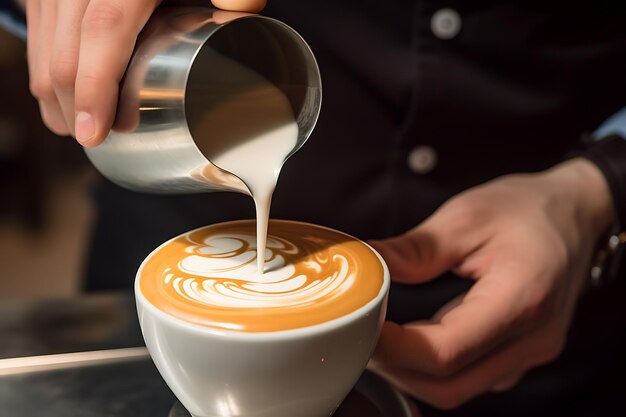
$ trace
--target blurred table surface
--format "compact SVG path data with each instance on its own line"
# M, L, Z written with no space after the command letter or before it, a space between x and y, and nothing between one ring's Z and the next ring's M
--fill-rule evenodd
M0 359L20 357L136 347L144 346L136 312L134 298L131 291L76 296L75 298L26 302L22 301L0 301Z
M30 417L35 416L58 417L167 417L176 399L158 373L145 348L138 321L133 294L129 291L77 296L76 298L27 302L0 301L0 417ZM356 388L336 413L338 417L403 416L411 414L409 403L385 382L366 371L359 381ZM371 413L360 412L366 402L375 405L376 411L370 404ZM348 401L357 397L368 400Z
M159 375L145 349L137 318L132 292L116 292L104 294L84 295L77 298L28 302L0 301L0 416L23 417L44 415L48 417L60 417L79 416L83 417L126 416L166 417L176 399Z

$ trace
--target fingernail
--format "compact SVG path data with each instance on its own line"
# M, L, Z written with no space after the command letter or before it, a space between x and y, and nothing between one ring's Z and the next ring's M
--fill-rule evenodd
M80 143L84 144L89 142L95 135L95 123L93 118L90 113L84 112L78 112L76 116L75 123L75 130L76 138Z

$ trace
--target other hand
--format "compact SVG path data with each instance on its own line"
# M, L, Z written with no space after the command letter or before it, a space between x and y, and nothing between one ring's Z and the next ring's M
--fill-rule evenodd
M412 395L439 408L454 408L482 393L510 389L530 369L555 360L563 350L576 304L588 278L590 261L597 241L610 225L613 215L608 187L600 171L589 160L573 159L543 173L505 176L469 190L451 199L422 224L403 235L388 240L371 242L387 262L393 279L398 282L416 284L431 280L447 270L476 281L469 292L445 305L431 320L405 324L385 323L379 343L369 367Z
M119 84L128 64L138 35L150 16L163 0L26 0L26 12L28 31L27 52L31 92L39 102L42 119L49 129L59 135L73 135L85 146L95 146L102 142L113 125L117 104ZM213 0L214 5L227 10L257 12L265 6L266 0ZM207 0L164 0L163 3L208 5Z

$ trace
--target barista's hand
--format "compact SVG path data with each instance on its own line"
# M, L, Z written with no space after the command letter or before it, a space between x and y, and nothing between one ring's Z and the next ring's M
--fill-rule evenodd
M31 92L38 99L43 120L52 131L60 135L74 135L84 146L94 146L102 142L113 125L118 95L119 83L125 71L139 33L152 13L163 0L27 0L26 9L28 28L28 56ZM266 0L213 0L215 6L229 10L258 12L265 6ZM207 5L207 0L165 0L164 2L174 4L196 4Z
M453 408L484 392L511 388L531 368L553 361L561 353L576 304L585 284L595 244L609 226L613 215L608 188L600 171L588 160L576 159L539 174L506 176L469 190L451 199L422 224L399 237L373 243L387 262L394 280L403 283L421 283L432 279L449 269L476 282L469 292L443 308L431 320L400 325L388 321L385 325L370 368L417 398L440 408Z

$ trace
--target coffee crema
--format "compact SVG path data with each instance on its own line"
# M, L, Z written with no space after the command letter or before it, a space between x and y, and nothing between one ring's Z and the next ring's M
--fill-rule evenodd
M212 225L186 233L166 243L150 254L140 269L138 276L138 288L146 299L158 309L179 319L195 324L218 329L245 332L270 332L307 327L342 317L364 306L379 294L384 281L384 270L380 260L370 247L353 237L331 229L305 223L277 220L270 221L265 257L266 265L265 274L259 274L256 264L256 229L253 219Z

